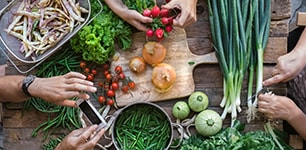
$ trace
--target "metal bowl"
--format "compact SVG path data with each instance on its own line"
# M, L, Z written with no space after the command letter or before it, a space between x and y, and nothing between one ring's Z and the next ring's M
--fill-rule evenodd
M86 20L74 28L73 31L67 34L56 44L48 49L42 54L37 56L34 60L30 58L26 58L24 54L19 50L21 46L21 44L20 40L8 34L4 31L9 25L12 21L13 15L17 10L17 9L22 2L24 0L15 0L11 2L8 5L0 11L0 29L3 31L0 31L0 39L7 51L18 60L24 63L37 63L45 59L55 52L65 43L71 38L85 25L86 25L90 18L91 12L91 8L90 1L88 0L78 0L79 3L81 7L86 8L89 12L90 13L85 13L81 16Z

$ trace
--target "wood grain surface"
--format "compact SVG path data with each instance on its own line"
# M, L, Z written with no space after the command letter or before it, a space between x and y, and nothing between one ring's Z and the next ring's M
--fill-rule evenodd
M190 95L194 91L195 87L193 76L193 69L199 64L205 63L210 64L218 62L213 52L203 55L196 55L191 52L188 47L187 39L185 30L181 28L175 28L174 31L169 34L161 43L165 47L167 52L165 58L163 62L169 64L175 68L176 74L176 80L172 88L168 91L164 93L160 93L155 90L154 86L151 81L153 67L151 65L147 65L145 72L139 73L137 74L132 72L129 68L129 62L133 56L141 56L143 46L147 42L145 37L145 33L136 33L133 37L133 43L131 49L128 51L120 51L120 55L118 60L112 62L111 69L112 71L118 64L122 67L126 75L130 77L136 84L136 88L127 93L120 91L116 95L116 99L118 106L123 106L129 104L133 102L139 102L144 101L153 102L172 99L177 98L181 98Z

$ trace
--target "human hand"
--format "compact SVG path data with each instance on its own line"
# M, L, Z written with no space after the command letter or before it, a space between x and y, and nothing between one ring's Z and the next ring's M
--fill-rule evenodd
M270 119L275 119L290 120L290 118L299 109L293 101L287 97L283 96L272 95L268 94L260 94L258 97L258 111L264 114Z
M148 17L146 17L141 14L135 10L127 9L127 10L123 12L125 13L119 14L120 17L131 25L138 29L138 30L143 31L147 31L149 28L144 24L148 23L150 23L154 20L152 18Z
M196 8L197 0L171 0L170 2L165 5L161 6L163 7L161 8L172 9L176 8L182 11L181 12L175 19L174 17L173 24L174 26L178 26L184 28L190 25L195 22L196 22L197 18L196 13Z
M33 82L29 87L28 89L32 96L41 98L51 103L58 105L64 106L75 107L77 106L75 101L71 100L69 100L69 98L76 97L84 99L88 99L91 97L85 92L95 92L97 89L93 86L93 82L89 81L86 80L86 76L80 73L76 72L70 72L64 75L47 78L36 78Z
M96 134L94 133L96 130L98 126L96 125L92 125L92 126L75 130L73 131L63 139L63 141L54 149L57 150L92 150L95 146L99 140L103 135L105 131L106 130L102 129L97 133Z
M272 77L268 79L263 82L263 85L266 86L274 84L281 82L286 82L294 78L301 72L305 65L305 61L303 57L304 56L300 54L299 51L292 51L289 53L279 57L277 61L277 65L273 68L271 73L273 77Z

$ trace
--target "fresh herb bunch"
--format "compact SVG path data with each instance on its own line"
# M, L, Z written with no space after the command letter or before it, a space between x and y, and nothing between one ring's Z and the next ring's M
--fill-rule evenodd
M130 25L124 21L115 14L112 11L103 0L101 0L103 7L102 13L97 16L94 20L87 25L82 28L70 41L73 50L78 53L81 53L84 60L94 62L98 64L102 64L108 61L113 56L115 52L115 48L117 44L120 48L124 50L130 47L131 43L131 37L132 33ZM93 6L100 5L97 3L92 3Z
M284 142L284 139L280 139L282 148L278 147L270 134L261 130L247 132L245 133L242 132L245 126L245 125L241 123L237 120L235 120L234 125L230 127L225 128L217 134L213 136L208 137L204 137L200 135L193 135L189 138L183 141L180 147L180 150L192 150L213 149L228 150L226 149L244 150L248 149L255 150L264 150L262 149L277 150L281 149L286 150L293 150L293 148L288 145ZM278 138L284 137L285 132L278 131Z

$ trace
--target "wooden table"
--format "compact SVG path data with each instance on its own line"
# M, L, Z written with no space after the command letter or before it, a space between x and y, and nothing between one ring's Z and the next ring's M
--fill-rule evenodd
M47 119L47 115L37 111L26 112L23 114L20 108L20 104L15 105L4 105L4 109L3 134L5 138L4 143L4 148L13 150L18 149L29 150L38 149L41 144L41 136L34 138L31 137L31 133L35 127ZM278 57L286 53L287 53L288 20L290 17L290 0L272 0L272 17L270 37L265 54L264 60L265 64L264 69L264 78L268 78L270 76L270 72ZM222 75L217 63L215 64L199 65L194 69L193 76L195 84L195 90L205 92L208 96L210 100L210 104L209 108L217 111L221 113L222 110L219 106L223 92ZM198 0L197 12L198 20L196 23L185 29L187 34L187 39L189 48L194 54L201 55L206 54L213 51L210 39L210 34L207 7L205 0ZM264 120L254 120L246 125L245 131L251 131L263 129ZM157 104L167 111L170 116L174 120L171 111L172 106L178 99L166 100L168 101L157 102ZM279 84L274 86L273 87L273 91L277 94L286 95L286 88L285 84ZM20 74L12 65L9 61L6 70L6 75ZM241 122L246 123L246 117L245 113L246 109L246 104L245 102L241 104L243 111L238 116L238 118ZM27 68L30 67L26 64L15 62L20 68ZM225 127L229 125L229 119L225 119L224 123ZM246 91L244 88L242 94L242 99L246 97ZM277 127L282 128L282 124L278 124ZM187 97L179 99L185 101Z

